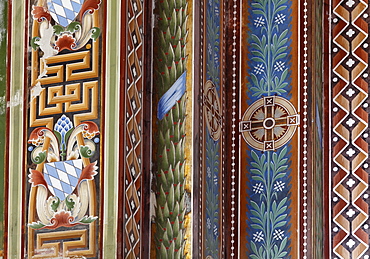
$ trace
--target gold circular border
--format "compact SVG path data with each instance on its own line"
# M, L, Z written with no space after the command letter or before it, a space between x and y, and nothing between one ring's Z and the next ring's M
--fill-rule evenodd
M207 108L204 104L203 108L205 116L206 124L212 138L212 139L216 141L220 139L221 134L222 122L221 123L218 128L216 132L213 132L210 122L207 115ZM209 80L205 83L204 90L204 96L206 96L206 95L210 89L215 88L216 88L214 84L211 80ZM216 89L214 89L216 94L215 93L216 99L217 104L219 108L220 109L221 109L221 103L219 98L218 93ZM218 111L220 111L220 116L221 114L221 110Z
M285 145L293 136L298 126L297 125L288 126L288 129L280 139L274 142L274 149L277 149ZM251 131L243 131L242 135L247 144L254 148L258 150L264 151L264 142L258 141L252 136ZM292 103L283 97L275 96L275 104L279 104L284 107L287 111L289 116L296 115L297 113L295 108ZM252 114L259 108L264 106L264 98L261 98L248 107L242 118L242 121L249 121Z

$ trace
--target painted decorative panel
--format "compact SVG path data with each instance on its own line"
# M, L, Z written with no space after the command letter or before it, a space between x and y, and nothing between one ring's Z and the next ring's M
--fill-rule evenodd
M31 13L34 20L30 32L32 39L30 43L32 47L30 61L28 123L27 168L29 181L28 196L27 254L31 258L40 258L82 256L89 258L97 258L99 251L98 228L101 217L99 202L101 195L101 182L105 175L101 168L102 151L100 134L102 126L101 122L103 85L101 74L101 27L100 0L40 1L32 5Z
M204 1L203 19L204 29L204 38L203 49L204 65L202 79L202 115L201 119L203 127L202 130L202 160L201 173L202 213L201 221L202 235L202 241L201 258L223 258L223 240L224 236L223 221L223 158L224 154L223 150L224 140L224 103L223 99L224 91L223 66L223 29L224 13L222 0L216 0L214 1Z
M140 258L142 242L142 232L141 228L142 218L142 207L143 201L142 192L142 174L143 152L142 147L143 97L143 86L144 82L143 75L143 15L144 3L141 1L132 0L127 2L127 11L128 15L127 26L127 86L125 90L126 103L125 107L126 115L126 123L125 130L126 142L124 195L125 199L124 222L124 234L123 238L124 244L124 254L125 258Z
M368 95L369 90L368 69L369 54L368 56L369 41L368 32L369 28L368 1L330 1L331 6L330 29L330 64L329 83L330 101L329 105L330 113L330 162L329 166L330 182L330 258L369 258L369 227L368 223L369 215L369 166L368 162L369 140L369 131L368 124L369 120Z
M187 83L191 75L188 65L188 52L191 47L189 34L188 17L191 12L190 1L184 0L157 0L155 4L155 14L156 21L154 31L154 40L153 49L154 53L153 78L154 101L155 105L153 109L154 115L154 135L156 139L154 149L155 192L156 196L154 241L152 244L155 248L157 258L191 258L191 241L189 237L190 223L189 179L189 162L191 158L191 152L185 150L188 145L185 140L191 137L191 128L190 124L191 116L187 108L191 101L187 103L191 95Z
M300 80L301 71L307 70L300 64L307 64L302 57L304 52L299 37L299 17L303 17L301 12L300 5L288 0L257 0L243 2L242 9L242 16L240 29L242 57L240 67L240 90L239 113L240 119L239 128L241 141L239 159L240 166L239 187L239 211L240 237L239 258L299 258L306 255L307 238L302 238L307 232L307 217L305 213L307 204L307 165L301 163L301 155L304 162L307 148L307 138L300 138L300 126L305 129L307 104L307 80L302 84ZM302 78L308 78L306 73Z

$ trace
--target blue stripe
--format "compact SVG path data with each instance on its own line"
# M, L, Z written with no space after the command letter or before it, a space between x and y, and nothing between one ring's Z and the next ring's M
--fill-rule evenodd
M184 94L186 90L186 70L178 79L173 85L161 98L158 104L158 109L157 116L159 120L162 120L166 113L168 113L171 109L176 103Z

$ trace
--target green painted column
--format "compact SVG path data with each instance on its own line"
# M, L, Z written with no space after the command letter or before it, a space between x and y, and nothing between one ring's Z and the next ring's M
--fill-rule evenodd
M0 201L4 200L4 155L5 147L6 113L6 71L7 37L7 0L0 2ZM4 248L4 203L0 202L0 257Z
M9 80L10 84L9 94L11 98L7 104L9 111L9 134L7 134L10 150L9 148L8 166L9 170L8 175L9 186L8 193L8 205L9 214L8 227L7 232L8 236L7 249L8 258L21 258L22 248L21 250L22 216L22 197L24 170L22 162L23 147L24 123L23 119L24 103L23 104L24 96L23 90L24 84L24 77L22 76L24 72L24 68L23 64L24 60L25 29L24 25L25 17L25 4L21 1L13 1L11 12L12 25L11 32L12 40L10 61L6 67L11 71Z
M104 165L104 199L103 240L103 258L116 258L117 252L117 227L118 205L119 162L121 158L119 156L119 121L120 111L116 108L120 106L120 56L120 48L121 44L120 39L121 32L120 19L121 1L109 0L107 3L106 50L106 64L105 97L105 122L104 139L105 145L104 150L105 154Z

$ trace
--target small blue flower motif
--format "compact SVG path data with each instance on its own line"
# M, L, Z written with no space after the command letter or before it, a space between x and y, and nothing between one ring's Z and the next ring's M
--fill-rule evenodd
M274 68L276 71L283 71L285 68L285 62L279 61L275 63Z
M283 24L285 22L286 18L285 19L286 15L282 14L277 14L277 16L275 18L275 22L278 24Z
M207 174L208 178L211 178L212 174L210 167L208 165L207 170Z
M214 184L217 185L218 185L218 179L217 175L214 175Z
M209 2L208 2L210 7L212 7L213 3L213 0L209 0Z
M54 130L59 133L60 133L61 137L61 148L66 142L65 137L67 132L73 128L73 124L69 118L67 116L63 115L62 116L62 117L58 119L57 123L55 125Z
M264 240L264 235L262 231L258 232L257 232L253 234L253 240L256 242L260 242Z
M262 183L258 183L253 186L253 191L256 193L261 193L262 192L264 188L263 189L263 184Z
M263 26L265 23L265 21L263 17L261 16L259 17L258 18L254 20L254 24L257 28Z
M209 229L210 231L211 227L211 222L210 218L207 217L206 223L207 227L207 229Z
M260 74L264 71L264 67L263 64L258 64L254 69L254 73L259 74Z
M279 229L275 230L273 234L273 238L276 240L283 240L284 236L284 231L283 231Z
M281 181L277 181L274 185L275 192L276 191L282 191L285 187L285 183Z

